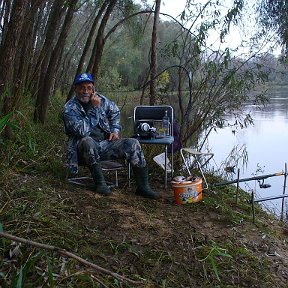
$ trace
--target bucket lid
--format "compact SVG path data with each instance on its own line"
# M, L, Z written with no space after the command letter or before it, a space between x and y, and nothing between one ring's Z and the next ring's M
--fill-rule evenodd
M171 181L172 184L183 185L188 185L193 183L193 181Z
M180 175L181 176L177 176L172 179L171 183L174 184L181 184L179 185L183 184L184 185L191 184L191 183L199 181L200 178L197 176L193 176L191 175L187 177Z
M179 176L175 176L172 180L172 184L174 182L182 182L186 180L185 176L181 175L177 175Z

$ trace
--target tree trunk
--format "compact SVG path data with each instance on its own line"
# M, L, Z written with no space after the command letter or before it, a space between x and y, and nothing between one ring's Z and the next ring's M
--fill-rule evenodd
M2 6L1 17L0 19L2 20L3 18L2 33L1 37L2 39L1 46L0 48L4 48L3 47L8 28L11 6L11 1L5 0L4 0L1 6ZM0 53L1 56L1 52ZM0 50L1 51L1 49Z
M5 115L12 111L13 111L14 107L11 103L13 99L13 95L11 94L11 90L13 79L14 66L16 57L17 47L20 38L20 34L24 20L24 13L28 4L28 1L14 1L8 26L7 30L7 34L3 43L1 51L0 60L0 99L3 99L2 114ZM11 137L11 131L7 126L4 132L4 137L8 138Z
M58 61L62 54L63 49L71 26L73 17L78 0L70 0L68 9L62 29L59 37L51 56L47 71L43 80L43 84L41 89L39 94L38 92L37 102L39 105L35 107L34 116L34 121L44 124L45 121L48 104L50 93L53 86L53 81L55 73L56 75L57 65Z
M75 76L80 73L86 71L83 71L83 69L86 57L90 47L98 24L101 17L105 10L108 5L109 1L104 1L94 20L90 30L89 33L87 40L84 47L83 52L80 59ZM73 86L72 84L71 87L67 97L66 102L72 97L74 91Z
M20 39L18 47L18 51L21 51L18 56L18 61L15 66L14 81L16 84L14 88L15 103L15 107L17 107L17 104L20 97L24 92L25 88L26 80L28 77L29 64L31 61L33 53L33 45L35 40L33 32L33 26L35 21L34 21L36 17L36 13L39 7L44 4L45 0L35 0L32 6L27 8L25 15L25 20L24 24L22 28Z
M46 76L49 63L53 49L53 45L57 30L61 19L65 10L64 6L66 7L65 1L54 1L52 9L48 22L47 27L46 38L40 55L36 67L41 66L40 74L38 78L38 84L36 101L34 113L34 122L39 122L42 117L40 112L42 103L42 96L45 76Z
M101 61L101 60L103 53L105 41L104 40L104 31L106 27L107 23L116 4L117 0L111 0L108 2L110 2L103 17L99 28L98 31L94 46L91 57L90 58L89 64L87 68L87 71L91 72L94 78L98 77L99 68Z
M183 88L183 72L181 68L179 66L178 73L178 102L180 113L180 115L181 121L184 121L184 115L183 98L182 92ZM182 122L180 123L184 124Z
M150 76L151 80L150 85L150 105L154 105L156 100L156 91L157 81L156 77L157 73L157 38L159 19L159 14L160 10L161 0L156 0L156 5L155 10L153 27L151 45L151 55L150 72Z
M47 25L49 21L49 15L51 10L52 4L44 0L44 6L37 10L37 12L35 16L32 34L33 48L33 53L30 55L32 56L29 62L27 77L25 81L25 86L27 91L37 91L37 80L35 80L39 74L41 66L41 62L39 61L41 52L44 46L46 32L47 30ZM36 93L33 95L36 96Z
M75 56L82 52L82 45L87 39L87 31L91 29L92 24L95 17L93 13L91 13L85 22L82 29L78 31L77 35L75 35L73 41L68 50L66 49L63 50L63 57L60 62L57 71L56 79L55 84L60 90L62 95L67 95L67 89L74 87L66 84L71 82L71 76L75 74L74 64L75 62ZM69 94L69 89L68 92Z

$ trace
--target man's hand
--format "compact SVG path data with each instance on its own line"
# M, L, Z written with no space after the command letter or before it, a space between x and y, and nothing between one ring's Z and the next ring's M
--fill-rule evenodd
M94 91L91 97L91 102L92 106L97 107L99 108L101 104L101 99Z
M120 139L119 134L117 133L110 133L109 136L108 141L112 141Z

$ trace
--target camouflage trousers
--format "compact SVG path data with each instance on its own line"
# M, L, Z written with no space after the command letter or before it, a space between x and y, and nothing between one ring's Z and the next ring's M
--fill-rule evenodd
M114 160L125 159L130 162L132 166L141 167L146 167L146 161L140 144L138 140L133 138L125 138L112 141L105 140L103 141L97 141L90 137L83 137L78 143L78 154L79 162L86 165L90 166L101 160Z

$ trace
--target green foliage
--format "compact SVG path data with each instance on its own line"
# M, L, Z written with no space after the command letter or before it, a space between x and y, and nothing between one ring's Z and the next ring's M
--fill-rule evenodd
M33 269L35 272L35 265L37 261L43 257L43 253L36 253L35 255L30 258L26 260L25 264L21 265L19 271L15 272L14 275L11 280L11 286L9 287L18 288L27 287L27 284L32 284L30 279L29 278L29 273L33 272ZM36 285L36 283L42 283L40 282L45 280L43 276L37 279L33 284Z
M10 113L4 116L5 117L0 118L0 134L1 134L6 126L7 125L11 122L9 122L10 117L11 119L12 113Z
M227 249L222 248L218 246L215 242L212 242L211 249L209 246L209 251L206 257L205 258L200 260L206 263L208 262L211 266L216 276L218 281L221 281L219 275L217 262L217 258L220 257L225 257L232 258L232 257L227 251ZM204 265L204 271L207 279L207 273L206 268Z
M155 100L159 103L167 103L167 99L169 99L169 96L170 92L168 89L170 85L170 76L168 71L166 70L158 77L157 84L157 88L159 92L156 94L158 100Z
M263 33L270 33L271 30L276 32L278 35L279 42L284 46L285 50L285 54L287 54L288 41L287 34L287 2L283 0L260 0L259 3L259 7L258 12L259 10L258 20L261 27L259 28L263 28Z
M63 132L63 127L62 120L56 115L60 115L60 111L62 110L63 100L61 100L61 105L54 106L54 110L50 110L48 116L49 123L43 127L42 125L33 123L30 117L31 107L29 103L26 103L27 106L23 107L23 112L18 111L8 117L6 117L4 122L9 120L14 130L14 138L3 142L3 148L0 153L0 161L1 165L0 174L0 182L4 183L13 169L18 172L25 171L49 171L59 177L64 177L65 170L61 161L64 161L65 136ZM51 150L55 152L58 158L55 162L55 155L51 155ZM59 137L55 139L55 128L59 133Z
M51 288L55 287L54 284L53 274L52 269L52 265L49 257L46 257L47 261L46 259L47 263L48 269L48 279L49 285Z
M124 10L123 14L125 18L126 17L134 13L135 13L136 9L134 2L131 0L126 0L124 1L123 2Z
M237 24L239 16L244 6L244 1L242 0L238 1L234 1L234 6L230 9L228 11L225 17L225 19L223 23L223 27L221 32L220 34L220 38L221 42L223 42L225 37L229 33L231 25L234 21L235 24Z
M215 50L207 45L210 33L219 33L222 43L233 27L239 23L244 5L244 1L234 1L232 6L224 9L219 1L213 2L209 1L204 4L188 2L187 9L182 13L181 23L164 22L159 25L159 35L160 41L158 62L160 71L167 69L170 79L167 91L178 88L182 89L173 97L160 97L159 103L170 104L174 106L177 119L180 119L182 140L185 146L194 134L198 135L200 131L214 127L224 127L227 123L224 116L228 113L233 113L236 125L240 127L245 127L251 123L248 115L243 115L242 104L251 101L258 105L263 105L267 100L262 92L251 93L267 80L267 70L256 54L246 57L237 56L237 49L233 50L226 47L222 50ZM187 84L190 77L191 86ZM179 70L175 68L180 66Z
M227 156L225 160L221 163L220 163L218 171L215 171L216 174L219 175L225 179L231 177L231 171L227 171L227 166L229 169L229 167L233 169L235 173L237 169L237 168L245 170L245 167L247 167L248 161L248 154L246 145L242 145L242 146L237 145L232 148L232 149Z
M112 90L117 90L119 89L121 84L121 80L122 80L119 73L118 72L116 67L114 67L110 69L105 71L103 74L103 76L99 78L97 84L97 88L98 86L101 92L101 90L106 91Z
M138 46L143 44L136 44L132 41L135 39L130 36L122 33L119 35L114 35L115 39L110 40L114 44L109 47L109 52L104 55L101 67L101 71L102 71L100 79L101 79L100 88L101 90L105 89L112 90L119 90L120 85L123 87L136 87L138 83L138 79L145 68L146 65L139 50ZM120 37L122 41L118 41ZM147 46L147 42L145 45Z

